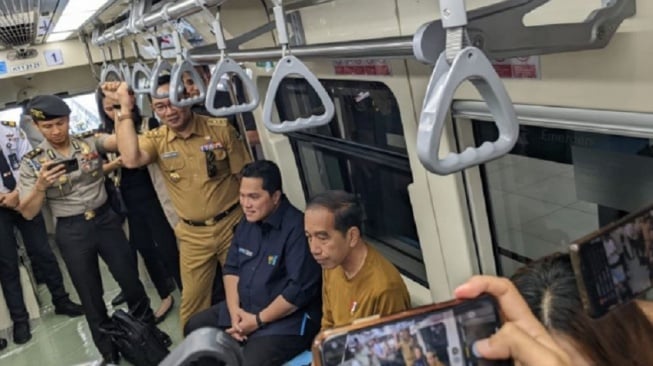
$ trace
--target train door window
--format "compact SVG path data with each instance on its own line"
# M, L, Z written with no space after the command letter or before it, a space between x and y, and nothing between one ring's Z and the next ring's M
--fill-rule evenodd
M481 172L499 272L504 275L511 275L517 268L530 261L555 252L567 252L571 242L631 212L653 203L653 191L649 190L653 182L653 153L648 139L521 125L518 143L510 154L482 166ZM473 121L474 138L478 142L496 139L497 131L493 123ZM619 247L623 250L630 271L642 270L637 248L631 248L625 242Z
M407 189L412 182L412 178L397 101L389 88L380 82L341 80L321 80L332 98L336 107L336 115L329 125L288 134L299 169L306 198L327 189L342 189L356 194L363 204L365 213L364 235L406 275L426 286L426 277L412 209ZM276 99L277 108L281 119L292 120L323 112L323 106L316 94L304 79L284 79Z

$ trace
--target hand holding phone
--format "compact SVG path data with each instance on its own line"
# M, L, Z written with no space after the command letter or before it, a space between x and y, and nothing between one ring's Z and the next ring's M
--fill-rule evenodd
M72 159L67 159L54 162L47 167L47 170L51 170L58 166L64 166L64 173L68 174L69 173L73 172L79 169L79 164L77 159L75 158L70 158Z
M512 359L515 363L527 366L536 365L571 366L572 362L567 354L553 339L546 329L536 318L512 282L507 279L490 276L475 276L455 290L455 294L458 299L472 299L484 294L492 295L497 302L505 322L498 332L487 339L477 340L472 347L475 353L487 360L499 360Z

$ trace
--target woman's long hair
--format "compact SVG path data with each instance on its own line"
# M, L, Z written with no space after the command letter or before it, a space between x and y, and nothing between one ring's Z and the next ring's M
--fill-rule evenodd
M531 263L517 271L512 280L537 318L551 331L565 336L573 342L580 353L594 365L653 365L653 325L638 305L633 301L614 309L600 319L592 319L585 312L582 304L569 254L554 254Z
M95 94L96 98L96 101L101 122L100 129L102 132L109 133L115 133L115 121L108 116L104 110L103 103L105 96L100 87L98 87ZM142 122L142 116L140 110L136 104L132 110L132 114L134 126L138 132Z

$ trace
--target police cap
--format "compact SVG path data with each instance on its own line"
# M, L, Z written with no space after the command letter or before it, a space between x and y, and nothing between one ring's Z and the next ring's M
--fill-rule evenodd
M27 105L26 109L30 116L36 121L45 121L55 119L60 117L67 116L71 113L71 109L69 107L60 97L53 95L43 95L32 98Z

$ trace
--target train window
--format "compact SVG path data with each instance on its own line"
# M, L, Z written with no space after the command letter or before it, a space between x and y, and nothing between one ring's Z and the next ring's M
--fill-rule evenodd
M647 139L521 125L518 144L509 155L484 165L481 169L492 234L498 261L497 266L501 274L510 275L519 267L531 260L559 251L568 252L569 243L633 211L641 208L653 202L653 191L649 190L653 182L653 152ZM474 121L474 137L479 142L496 138L497 130L493 123ZM624 240L620 248L625 254L628 268L634 271L640 270L640 248L634 248Z
M366 81L336 80L321 80L336 104L336 115L331 123L322 127L288 134L295 154L306 198L328 189L342 189L358 194L364 206L365 214L364 235L373 243L406 275L426 285L426 277L412 209L407 189L412 179L397 102L389 88L382 83ZM281 85L275 102L281 119L290 120L321 113L322 105L316 94L304 79L285 79Z
M63 97L64 101L68 104L71 109L70 122L70 134L77 134L98 129L100 126L100 120L94 93L90 93L69 97Z

